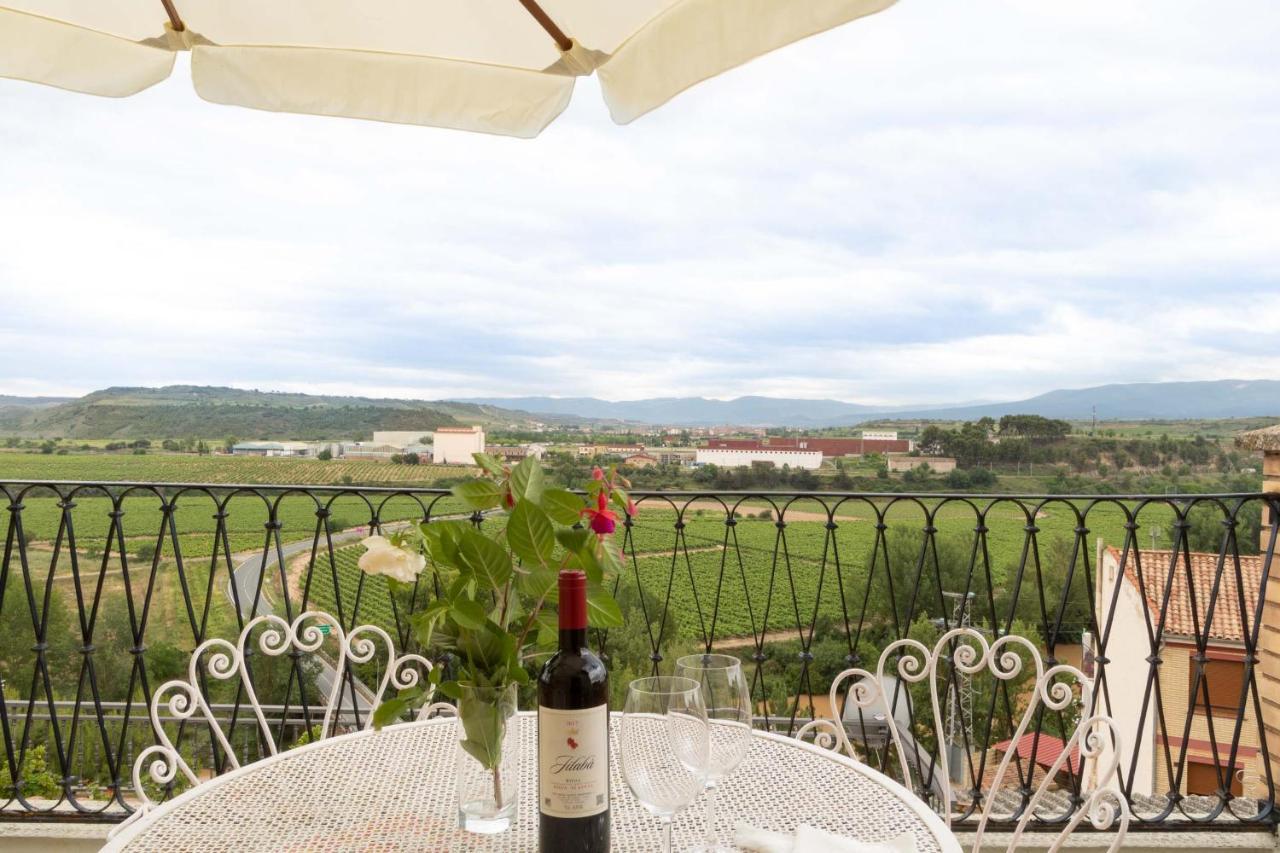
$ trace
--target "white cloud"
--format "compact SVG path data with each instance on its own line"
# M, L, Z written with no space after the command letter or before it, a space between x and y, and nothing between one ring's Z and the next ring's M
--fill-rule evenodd
M1280 360L1259 344L1280 325L1280 167L1273 156L1280 138L1280 7L1254 3L1133 2L1117 8L979 0L945 5L910 3L761 59L693 90L625 129L610 125L592 81L583 81L569 113L533 142L396 126L235 110L199 102L179 66L173 80L127 101L101 100L0 80L0 393L87 391L104 385L179 382L422 397L549 393L627 398L669 394L829 396L878 403L1002 398L1110 381L1275 376Z

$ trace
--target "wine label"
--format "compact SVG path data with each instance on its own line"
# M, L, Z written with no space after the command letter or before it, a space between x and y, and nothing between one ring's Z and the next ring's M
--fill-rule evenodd
M592 708L563 710L539 706L538 713L539 807L541 812L552 817L565 818L591 817L609 809L608 726L607 703Z

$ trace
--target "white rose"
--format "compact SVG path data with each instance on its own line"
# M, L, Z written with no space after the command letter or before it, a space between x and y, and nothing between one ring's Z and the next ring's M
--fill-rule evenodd
M358 565L361 570L371 575L384 575L405 583L413 583L425 566L425 558L419 553L411 552L395 546L383 536L372 536L365 539L360 543L368 550L359 558Z

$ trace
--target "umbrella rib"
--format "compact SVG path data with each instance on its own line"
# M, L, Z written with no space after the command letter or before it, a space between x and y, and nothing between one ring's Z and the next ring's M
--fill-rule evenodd
M556 43L562 52L572 50L572 42L535 0L518 0L521 4ZM169 9L171 0L162 0Z
M160 0L170 21L172 28L175 32L183 32L185 29L185 25L178 13L176 8L172 0Z

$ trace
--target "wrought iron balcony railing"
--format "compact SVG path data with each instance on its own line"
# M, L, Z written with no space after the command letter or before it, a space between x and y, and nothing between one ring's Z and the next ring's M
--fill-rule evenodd
M595 639L610 661L615 689L638 675L665 670L678 653L706 649L737 654L748 668L760 726L793 733L825 707L828 685L842 668L875 662L880 650L903 636L929 642L954 626L971 626L993 638L1015 632L1038 644L1048 662L1073 662L1094 678L1094 707L1042 714L1020 744L1008 743L1027 695L1017 682L991 683L944 666L939 721L916 685L895 684L897 725L913 739L912 775L922 796L937 798L940 751L947 750L954 821L961 828L994 796L1016 813L1055 758L1076 713L1108 712L1120 723L1120 789L1134 812L1134 829L1273 829L1277 812L1268 727L1280 728L1267 671L1280 672L1280 642L1262 632L1280 515L1278 495L1039 497L1026 496L657 492L636 494L641 512L619 529L625 571L613 580L628 623ZM328 610L346 626L379 623L413 651L409 616L432 600L437 579L425 572L412 594L399 599L358 570L359 540L370 531L464 514L477 525L501 526L504 517L469 515L446 491L426 489L281 487L134 483L0 483L0 739L0 819L120 820L133 808L128 785L134 755L154 741L146 709L155 686L185 669L190 650L211 636L233 637L253 615L273 610L288 619L307 609ZM274 707L271 728L281 749L304 737L319 719L317 681L339 677L344 684L339 724L359 727L371 709L363 685L379 675L297 655L255 662L260 700ZM264 751L240 690L227 686L214 696L242 762ZM844 714L848 738L867 762L894 771L885 721ZM1034 816L1039 825L1061 824L1079 807L1089 768L1068 760L1053 801ZM190 721L172 733L194 767L217 774L228 764L216 741ZM990 790L991 774L1006 749L1016 749L1014 783Z

